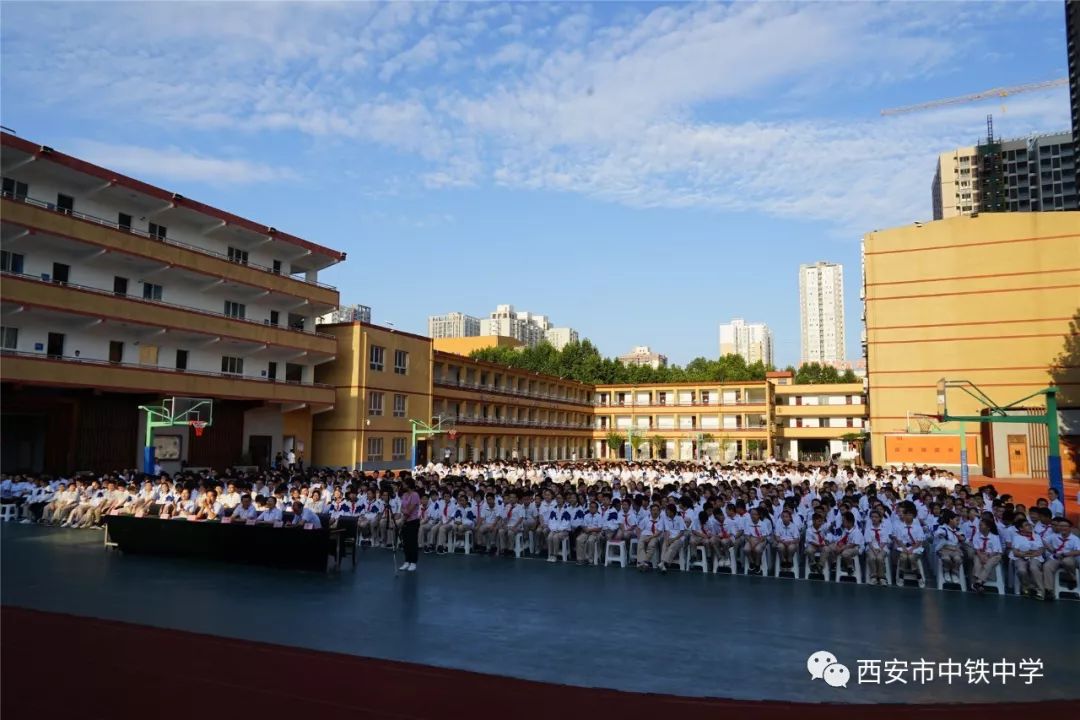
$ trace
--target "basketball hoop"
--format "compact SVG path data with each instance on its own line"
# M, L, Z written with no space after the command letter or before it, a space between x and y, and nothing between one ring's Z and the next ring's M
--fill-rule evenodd
M187 423L194 429L195 437L202 437L205 428L209 425L209 421L199 420L194 420Z
M456 429L452 429L447 432L448 437L451 441L456 440L458 433Z

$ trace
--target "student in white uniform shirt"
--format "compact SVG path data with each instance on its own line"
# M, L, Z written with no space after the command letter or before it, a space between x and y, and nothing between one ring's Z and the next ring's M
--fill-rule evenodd
M832 540L823 553L826 564L838 559L848 573L854 573L854 559L862 553L863 537L855 522L854 513L848 509L841 517L841 527L833 533Z
M773 535L774 545L780 557L781 569L791 569L798 551L801 537L799 526L795 523L790 509L784 509L780 515L780 522L775 525Z
M448 523L441 525L438 532L437 543L440 553L446 554L451 550L457 536L472 531L477 519L476 513L468 499L466 493L460 493L456 504L450 510Z
M910 502L900 504L899 512L900 520L894 531L894 541L899 555L898 560L900 577L917 573L920 559L924 552L925 533L921 524L916 517L916 511ZM920 578L920 583L925 582L925 578Z
M804 545L806 556L810 563L810 572L823 573L823 561L826 560L825 551L829 543L824 516L821 512L813 514L810 523L805 530Z
M431 553L434 549L435 542L439 526L443 521L443 502L435 491L429 496L422 496L421 521L419 532L419 543L425 553ZM448 491L445 495L449 497ZM424 504L425 499L429 500Z
M500 517L499 509L495 502L495 494L488 492L480 509L480 515L474 535L476 544L480 551L496 552L497 535L500 527L499 523Z
M944 510L941 514L939 526L934 530L934 550L938 556L941 566L941 572L947 577L952 576L958 578L960 569L965 561L962 547L965 541L959 529L960 517L950 510Z
M978 592L982 592L985 582L1000 562L1002 554L1002 545L998 534L996 525L990 517L984 517L980 521L978 530L973 538L972 543L974 551L972 575L972 587Z
M1064 582L1071 585L1074 590L1077 586L1078 576L1077 572L1080 561L1080 537L1072 533L1073 524L1065 517L1058 516L1053 519L1053 532L1044 536L1044 543L1046 550L1047 558L1043 566L1043 588L1048 593L1052 593L1055 583L1055 577L1059 569L1065 570Z
M568 540L572 526L573 514L571 507L567 502L553 509L548 513L547 524L548 533L547 537L548 563L554 563L561 551L563 540Z
M750 521L745 525L746 544L744 550L750 562L750 574L762 574L761 564L765 552L768 546L771 529L768 521L762 518L761 510L757 507L753 507L749 513Z
M551 490L545 489L542 495L542 499L538 507L538 523L536 531L536 541L539 548L547 548L547 537L550 531L547 526L547 521L551 512L557 505L553 498Z
M639 571L647 571L650 567L650 562L655 555L657 564L659 560L659 555L664 535L664 526L659 503L653 502L649 508L649 514L639 521L638 566Z
M293 516L287 526L296 528L303 527L310 525L310 529L321 529L321 521L318 514L314 512L310 506L305 506L303 502L299 501L294 501L292 507Z
M866 553L868 584L875 585L884 584L886 579L886 559L889 554L889 550L892 545L890 526L883 521L883 515L881 509L871 509L870 514L870 521L864 534Z
M614 500L610 505L602 506L600 512L602 519L602 539L605 543L611 541L620 541L624 539L621 534L623 521L623 515L618 500Z
M576 543L576 549L577 565L583 565L593 561L593 557L598 557L596 553L597 545L602 536L604 518L600 511L597 503L592 501L583 517Z
M241 496L234 482L229 482L227 486L227 491L218 498L225 510L233 509L239 505Z
M512 553L515 546L515 538L519 532L524 532L524 524L526 515L524 506L520 504L517 492L512 490L507 495L507 500L499 511L497 538L497 552L502 553Z
M668 505L665 511L663 539L661 545L661 562L659 568L661 572L666 572L668 565L678 562L679 555L689 532L682 514L678 512L676 505L672 503Z
M268 524L271 525L283 521L283 515L282 511L277 505L277 498L273 496L267 497L267 509L258 515L256 520L257 524L264 525Z
M1043 580L1043 559L1045 551L1045 546L1041 537L1035 534L1032 524L1026 520L1020 525L1019 532L1014 536L1010 554L1010 558L1023 592L1027 594L1033 594L1039 599L1043 599L1044 595Z

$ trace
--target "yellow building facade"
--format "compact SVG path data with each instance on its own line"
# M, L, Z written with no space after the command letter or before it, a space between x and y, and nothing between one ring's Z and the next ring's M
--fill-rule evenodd
M959 426L940 428L955 434L915 437L911 413L936 413L936 384L940 378L971 380L1001 406L1053 384L1058 385L1066 476L1075 472L1068 447L1076 443L1080 372L1075 321L1080 303L1080 212L983 214L869 233L864 239L864 304L872 453L876 464L924 462L942 465L959 465ZM969 425L964 429L972 471L998 476L1045 476L1046 434L1036 426L1012 425L1006 436L984 424L980 427ZM949 392L949 414L978 415L982 407L965 393ZM1024 404L1042 405L1041 397Z
M429 420L431 415L432 342L429 338L375 325L354 322L318 326L320 331L331 334L337 338L337 355L333 362L319 368L316 377L318 381L335 389L334 409L315 415L313 426L314 451L311 457L314 465L375 470L410 467L412 462L411 428L410 419Z

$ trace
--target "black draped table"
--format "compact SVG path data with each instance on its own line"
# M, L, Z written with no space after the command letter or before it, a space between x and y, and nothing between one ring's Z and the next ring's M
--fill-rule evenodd
M104 517L107 527L107 542L118 546L121 552L199 558L228 562L264 565L283 568L319 571L326 571L331 539L336 540L337 559L340 566L341 540L346 530L335 528L310 529L197 521L116 515Z

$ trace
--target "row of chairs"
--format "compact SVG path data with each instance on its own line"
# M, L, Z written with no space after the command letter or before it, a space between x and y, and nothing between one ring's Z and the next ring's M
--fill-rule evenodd
M800 550L795 555L790 569L783 568L780 555L767 545L762 560L763 574L777 578L806 579L819 578L827 582L846 582L862 584L870 579L863 570L862 554L854 556L850 570L838 556L832 563L815 568L815 560ZM951 589L965 591L968 587L966 573L962 564L956 573L944 573L939 557L931 551L918 559L916 574L901 578L899 564L893 562L892 553L885 555L885 585L915 584L925 588L930 579L927 570L926 556L930 556L937 590ZM706 548L699 546L694 549L692 558L690 545L684 545L679 555L678 570L686 572L697 570L707 573L750 574L751 564L749 554L731 547L725 557L716 552L710 563ZM608 540L601 551L599 542L594 547L593 564L614 565L628 567L637 554L638 539L628 541ZM466 556L472 552L473 534L471 530L449 533L450 552L462 551ZM519 559L526 550L535 555L535 532L516 534L514 553ZM1080 583L1070 588L1064 584L1065 570L1060 568L1055 576L1054 596L1072 595L1080 600ZM1005 574L1000 563L995 569L994 577L983 585L1002 595L1007 594ZM1017 596L1021 593L1021 586L1014 567L1010 565L1010 585ZM559 554L564 563L570 559L570 541L564 538Z

